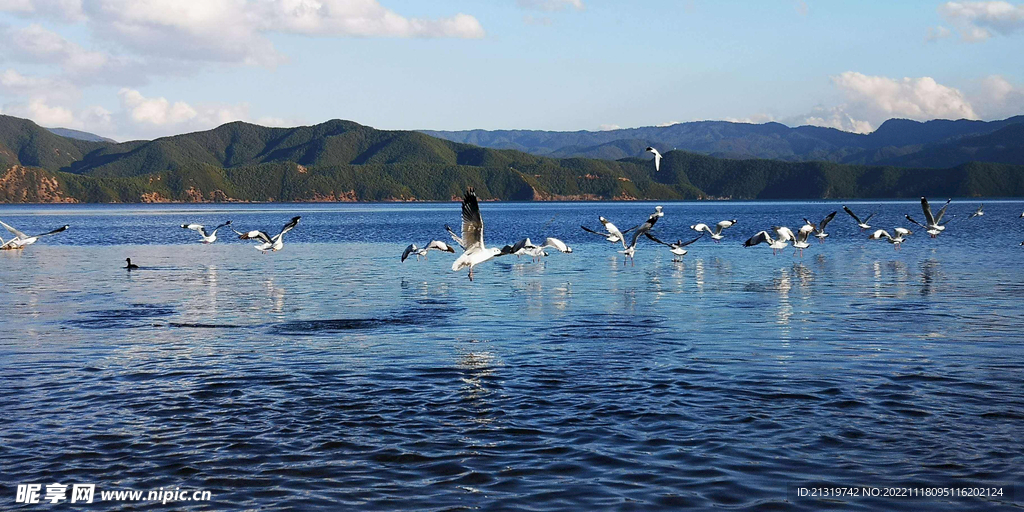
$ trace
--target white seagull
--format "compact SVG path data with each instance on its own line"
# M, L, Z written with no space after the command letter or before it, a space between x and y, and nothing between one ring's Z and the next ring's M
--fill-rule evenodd
M885 230L881 229L877 230L868 237L874 240L885 239L893 245L895 250L899 250L901 246L901 243L905 241L906 237L913 233L909 230L901 227L897 227L893 229L897 236L894 237Z
M0 250L10 250L21 249L36 242L41 237L51 235L62 232L70 228L66 225L48 232L36 235L30 236L1 221L0 224L10 232L16 236L4 243L0 238Z
M669 247L671 253L677 257L672 260L674 262L680 262L682 261L681 257L687 254L688 251L683 248L692 244L703 237L703 233L699 236L684 242L681 239L674 243L667 243L660 240L649 233L645 235L650 239L655 242Z
M647 147L645 151L648 152L653 153L654 157L654 160L656 171L660 171L660 163L662 159L662 155L655 148L651 147Z
M925 220L924 224L918 222L912 218L908 214L904 216L911 222L925 228L927 233L933 238L937 237L941 232L945 230L945 225L940 224L946 210L952 199L948 199L941 209L937 213L933 215L929 204L926 198L922 196L921 201L922 209Z
M502 250L497 248L487 248L484 243L484 226L479 208L477 195L471 186L465 194L462 204L462 237L458 236L448 225L444 226L454 240L464 249L463 253L452 265L452 271L456 271L469 266L469 279L473 281L473 270L475 266L496 257L504 254Z
M217 231L223 227L231 225L231 221L229 220L226 222L219 225L211 232L207 233L204 226L199 224L185 224L181 225L181 228L197 231L201 235L203 244L209 244L215 242L217 239Z
M779 251L785 249L788 245L787 240L781 239L776 240L766 231L760 231L743 243L745 247L749 247L761 244L766 242L773 251L773 254L777 255Z
M833 219L837 212L836 210L827 215L819 224L815 224L805 218L804 219L807 226L811 226L813 228L814 236L818 238L819 242L824 242L824 239L830 236L824 230L828 223Z
M858 226L863 230L870 229L871 227L868 223L870 220L877 212L872 213L862 220L850 209L844 205L843 207L844 211L852 217L856 222Z
M983 205L982 203L975 212L971 214L968 218L972 218L982 216L984 216Z
M267 233L263 231L257 230L250 231L246 233L236 232L241 240L254 239L264 242L262 244L254 246L254 248L261 251L265 254L268 250L274 252L281 250L283 247L283 235L295 227L301 218L301 216L296 216L291 219L281 230L278 234L272 237Z
M717 223L715 228L713 231L707 224L699 223L695 225L691 225L690 228L698 232L707 232L715 242L719 242L724 236L722 233L723 230L733 226L738 222L735 218L732 220L724 220Z
M548 237L542 245L538 246L532 243L530 238L523 239L510 246L505 246L502 250L502 254L514 254L518 256L523 255L531 256L535 261L547 255L544 249L554 249L563 253L572 253L573 249L559 239Z
M434 240L428 243L425 248L420 248L413 244L410 245L406 248L401 257L401 261L403 262L408 258L410 254L415 254L418 261L421 257L426 258L429 250L437 250L443 252L455 253L455 250L451 246L441 241Z
M608 242L615 243L621 243L625 249L625 241L624 234L628 233L634 229L635 227L622 232L611 222L602 216L598 218L605 228L606 232L599 232L582 225L581 228L587 232L604 237Z
M624 247L624 251L618 251L624 255L624 266L628 258L635 267L635 260L634 260L636 244L638 239L641 235L647 235L650 239L650 230L656 223L660 217L664 216L661 210L662 206L657 206L655 213L651 214L648 219L641 225L637 227L631 241L630 245Z

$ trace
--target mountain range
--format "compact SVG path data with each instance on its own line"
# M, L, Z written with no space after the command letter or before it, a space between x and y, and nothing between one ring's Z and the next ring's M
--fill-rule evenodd
M722 121L705 121L673 124L669 126L633 128L592 132L588 131L567 132L524 130L423 131L429 135L453 141L498 149L512 149L555 158L577 157L616 160L633 157L643 157L645 147L652 146L664 152L675 149L732 159L762 158L789 161L821 161L865 165L885 165L946 168L977 160L1024 165L1024 158L1020 150L1006 151L998 147L1007 142L1019 148L1024 140L1018 137L1024 116L1018 116L999 121L937 120L922 122L891 118L870 134L860 134L813 126L788 127L779 123L752 124Z
M0 202L321 201L358 201L457 200L468 185L475 187L483 199L516 200L750 199L951 196L1024 196L1024 165L972 161L941 169L924 168L934 162L962 155L1017 161L1020 156L1020 126L1008 125L983 135L959 137L953 145L931 147L898 156L919 168L853 165L824 161L800 162L760 159L730 159L677 150L666 151L658 173L649 159L630 157L617 160L574 157L543 157L516 150L486 148L437 138L420 132L379 130L350 121L334 120L312 126L270 128L238 121L210 130L154 139L120 143L64 137L21 118L0 115ZM866 137L835 131L835 138ZM933 131L949 133L948 125L936 125Z

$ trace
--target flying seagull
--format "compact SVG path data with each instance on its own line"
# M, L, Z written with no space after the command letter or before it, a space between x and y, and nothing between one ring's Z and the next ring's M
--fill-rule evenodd
M825 232L825 228L830 221L834 218L838 211L834 211L827 215L819 224L815 224L805 218L805 222L807 226L811 226L813 229L814 236L818 238L819 242L823 242L829 235Z
M692 244L703 237L703 233L699 236L684 242L681 239L674 243L667 243L660 240L649 233L645 235L653 241L659 244L669 247L671 253L677 257L672 260L674 262L680 262L682 261L681 257L687 254L688 251L683 248Z
M469 266L469 279L473 281L473 270L475 266L496 257L504 254L501 248L487 248L484 243L484 225L478 203L478 198L473 188L469 187L466 192L462 202L462 236L458 236L449 226L445 225L446 229L452 237L464 250L463 254L452 264L452 271L456 271Z
M437 250L443 252L455 253L455 250L451 246L441 241L434 240L430 242L423 248L419 248L414 244L409 245L402 254L401 261L404 262L411 254L415 254L418 261L420 257L426 258L429 251L432 250Z
M810 246L807 240L811 233L812 233L816 230L812 224L806 224L800 228L792 240L793 247L799 250L799 254L802 259L803 256L803 250Z
M624 247L624 250L619 252L625 255L624 264L628 258L635 267L635 262L634 260L636 244L641 235L646 235L650 237L649 233L651 229L656 223L660 217L664 216L661 206L657 206L656 211L649 216L648 220L636 228L633 236L630 245Z
M662 159L662 155L655 148L651 147L647 147L645 151L648 152L653 153L656 171L660 171L660 163Z
M874 240L885 239L893 245L895 250L899 250L906 237L913 233L909 230L901 227L897 227L893 229L897 236L894 237L885 230L881 229L877 230L868 237Z
M713 231L707 224L699 223L695 225L691 225L690 228L698 232L707 232L715 242L719 242L724 236L722 233L723 230L733 226L738 222L735 218L732 220L724 220L717 223L715 228Z
M941 232L945 230L945 225L940 224L945 212L952 199L948 199L941 209L937 213L933 215L931 208L927 199L923 196L921 199L922 210L924 215L925 223L919 223L908 215L904 215L908 220L926 229L926 232L933 238L937 237Z
M775 239L766 231L760 231L743 243L745 247L749 247L761 244L762 243L767 243L775 255L788 246L787 240L779 239Z
M585 226L581 226L582 229L587 232L604 237L608 242L615 243L621 243L625 249L625 241L624 234L628 233L634 229L635 227L622 232L611 222L602 216L598 218L605 228L605 232L600 232L589 228Z
M863 230L870 229L871 226L867 223L871 221L870 220L877 212L872 213L862 220L850 209L844 205L843 207L844 211L852 217L856 222L858 226Z
M217 231L223 227L231 225L231 221L229 220L224 223L217 226L213 231L208 233L203 225L197 224L185 224L181 225L181 228L197 231L201 235L203 244L209 244L215 242L217 239Z
M523 239L510 246L505 246L502 250L503 254L527 255L532 257L535 261L548 254L543 249L554 249L563 253L572 253L573 249L559 239L548 237L542 245L538 246L532 243L530 238Z
M982 216L984 216L983 205L982 203L975 212L971 214L968 218L972 218Z
M257 230L250 231L246 233L234 232L239 235L239 239L245 240L252 239L264 242L259 245L254 246L255 249L259 250L265 254L268 250L274 252L281 250L283 247L283 235L294 228L298 223L302 216L296 216L291 219L281 230L278 234L272 237L267 233L263 231Z
M131 258L126 258L127 265L123 268L127 269L129 271L137 269L141 268L137 265L131 262Z
M51 235L62 232L70 228L66 225L48 232L36 235L30 236L1 221L0 224L10 232L16 236L5 242L0 242L0 249L5 250L21 249L36 242L41 237Z

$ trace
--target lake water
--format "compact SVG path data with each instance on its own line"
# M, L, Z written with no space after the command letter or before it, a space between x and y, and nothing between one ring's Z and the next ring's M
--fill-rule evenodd
M16 484L96 483L96 502L82 510L640 510L714 507L733 510L921 510L1020 509L1024 500L1024 270L1024 202L987 202L984 217L966 220L978 201L961 199L949 208L958 218L937 240L917 231L900 251L861 232L837 203L668 202L654 231L663 241L691 238L690 224L737 218L720 245L705 237L677 264L665 247L641 240L634 266L625 266L614 245L578 229L604 215L624 228L644 221L655 203L480 203L490 245L555 236L574 246L573 254L554 253L539 263L508 256L478 266L474 283L449 268L456 255L432 252L426 261L398 262L405 245L446 239L443 225L460 226L458 203L362 205L1 206L0 219L32 234L70 223L72 229L20 251L0 251L0 408L0 509L15 508ZM823 485L867 487L1002 487L1005 495L985 498L802 498L796 489ZM777 257L765 246L742 248L741 241L775 223L795 227L839 209L826 244L813 243L801 259L791 249ZM232 220L235 228L275 231L295 214L303 218L280 252L264 255L228 232L206 247L181 223ZM169 505L99 501L99 491L161 488L211 491L211 502ZM918 202L847 202L877 227L909 226L902 214L921 217ZM144 268L130 273L122 269L127 256Z

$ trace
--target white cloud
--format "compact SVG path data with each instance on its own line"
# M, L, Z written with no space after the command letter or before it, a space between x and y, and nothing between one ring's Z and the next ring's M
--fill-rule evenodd
M50 127L73 127L77 126L77 122L73 113L70 109L63 107L48 104L44 98L31 98L27 104L21 103L4 104L3 113L18 117L31 119L41 126Z
M75 22L83 19L82 6L82 0L0 0L0 11L12 13L24 17L38 17L67 22Z
M737 123L760 124L775 121L775 118L772 114L760 113L742 118L728 117L723 118L722 120Z
M137 90L123 88L118 93L122 107L132 121L136 123L162 126L171 124L180 125L193 119L199 115L197 111L185 102L179 101L172 104L166 99L162 97L156 98L146 98Z
M929 42L947 38L951 35L951 30L943 26L938 26L934 27L929 27L925 40Z
M977 2L946 2L938 8L939 13L959 32L962 40L966 42L976 42L985 40L993 36L993 31L1005 35L1009 35L1024 28L1024 4L1014 5L1004 1L979 1Z
M598 128L600 132L601 131L604 131L617 130L621 128L619 125L615 124L600 124Z
M979 119L971 105L958 89L940 84L930 77L908 78L896 79L880 76L869 76L851 70L832 77L833 84L837 86L849 102L843 109L857 117L874 121L895 117L902 117L919 120L926 120L938 118L949 119Z
M972 101L980 115L987 119L1000 119L1024 114L1024 87L1013 84L1001 75L992 75L980 80L979 85L971 92Z
M818 106L814 108L811 113L803 116L799 116L786 120L786 124L793 126L807 125L834 128L839 130L856 133L869 133L874 130L871 123L867 121L855 119L841 107L826 108Z
M585 6L583 0L517 0L517 4L520 8L538 10L550 12L559 11L570 8L580 11L584 10Z
M549 26L553 24L553 18L546 16L539 16L525 15L523 18L523 22L528 25Z

